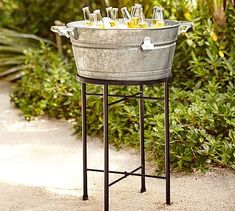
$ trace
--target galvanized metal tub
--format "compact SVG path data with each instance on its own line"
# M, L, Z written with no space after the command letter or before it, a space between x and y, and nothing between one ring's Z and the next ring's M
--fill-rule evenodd
M179 33L187 31L193 24L189 22L185 22L171 21L165 20L165 27L159 28L129 29L121 29L111 28L107 29L93 28L86 27L84 20L68 23L66 27L51 27L52 31L56 32L62 35L69 37L71 41L77 69L80 76L94 79L113 80L124 80L142 81L162 79L171 76L171 72L177 37Z

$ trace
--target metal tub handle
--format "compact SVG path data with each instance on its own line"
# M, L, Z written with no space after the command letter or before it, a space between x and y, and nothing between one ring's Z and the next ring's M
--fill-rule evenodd
M73 37L71 38L78 39L78 34L77 29L76 31L73 27L61 26L51 26L51 28L50 28L52 32L59 34L61 36L66 36L68 38Z
M155 48L153 43L151 43L151 41L150 37L144 37L144 42L141 46L141 47L143 51L150 50L154 50L154 48Z
M150 37L144 37L144 41L142 45L141 44L141 49L144 51L161 50L159 49L170 48L173 46L175 46L176 42L163 43L165 44L163 45L157 45L155 46L151 41Z
M194 26L195 25L191 22L185 21L179 21L179 28L178 35L182 33L186 33L190 28ZM151 44L151 40L150 37L144 37L144 40L142 45L141 46L142 50L144 51L148 50L152 50L156 49L156 48L152 42Z
M178 35L182 33L186 33L190 28L194 26L195 25L191 22L185 21L179 21L179 26L180 24L179 29Z

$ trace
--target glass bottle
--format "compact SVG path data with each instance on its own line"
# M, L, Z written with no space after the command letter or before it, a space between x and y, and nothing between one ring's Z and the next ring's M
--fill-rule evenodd
M116 8L111 9L113 10L112 16L113 15L112 19L114 20L118 20L118 10L120 9Z
M134 17L134 15L136 11L136 6L132 6L131 9L131 17Z
M141 4L135 4L135 6L132 6L131 15L132 15L131 24L133 28L148 28L148 24L145 19L143 11L143 8Z
M109 23L111 27L117 27L118 25L118 19L117 21L118 17L118 8L116 8L108 7L107 9L106 7L107 16L109 19Z
M97 26L97 22L96 15L94 13L90 13L90 18L88 23L86 24L90 27L96 27Z
M107 7L106 9L107 17L111 19L111 15L112 17L111 13L112 15L112 9L114 8L110 7Z
M163 15L163 9L157 6L156 5L153 9L153 14L151 27L155 28L164 27L165 25Z
M124 23L129 27L131 20L132 17L131 16L129 13L128 9L126 8L128 7L124 7L122 8L121 9L122 14L124 21Z
M139 9L139 17L140 15L139 20L138 26L141 28L148 28L149 27L147 21L146 22L145 17L143 12L143 8L142 5Z
M116 8L112 8L111 17L111 19L110 23L111 27L117 27L118 25L118 10L120 9Z
M136 6L132 6L131 15L132 13L131 24L133 28L138 28L138 26L140 18L140 11L141 5L137 4L134 5Z
M92 12L95 14L96 26L99 28L105 28L104 22L100 11L99 9L95 10Z
M82 8L82 9L84 17L85 23L87 26L91 26L94 25L94 20L92 21L90 20L90 16L91 14L89 8L90 7L86 7Z

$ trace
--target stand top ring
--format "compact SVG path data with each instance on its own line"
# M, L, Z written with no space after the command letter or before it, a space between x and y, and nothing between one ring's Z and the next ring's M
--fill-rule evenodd
M113 80L95 79L91 78L83 77L77 74L76 79L81 82L84 83L98 84L109 85L144 85L160 83L166 82L170 80L171 78L171 76L166 78L154 80L142 80L138 81L128 80Z

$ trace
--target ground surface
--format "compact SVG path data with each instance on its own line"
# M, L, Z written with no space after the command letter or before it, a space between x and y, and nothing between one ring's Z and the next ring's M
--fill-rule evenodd
M0 81L0 211L13 211L17 210L38 211L101 211L103 208L103 181L102 173L89 173L89 201L82 201L82 142L72 135L73 131L71 125L64 121L41 119L30 122L26 122L20 114L9 102L9 84ZM130 210L139 211L174 210L217 210L219 211L226 210L230 211L235 210L235 174L230 171L216 169L204 175L195 174L187 175L172 175L171 182L172 205L167 207L164 203L165 199L165 183L163 180L147 179L147 193L139 193L140 187L140 178L136 177L129 177L110 188L110 211ZM110 149L111 161L110 168L113 170L131 170L138 166L139 160L139 155L132 151L117 151ZM89 139L89 155L88 162L90 167L103 168L103 155L102 144L99 140L93 139ZM149 166L147 171L152 172Z

